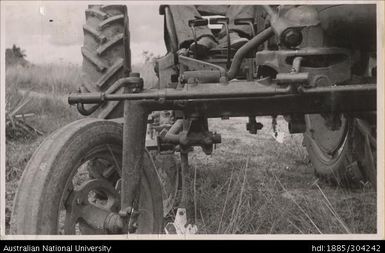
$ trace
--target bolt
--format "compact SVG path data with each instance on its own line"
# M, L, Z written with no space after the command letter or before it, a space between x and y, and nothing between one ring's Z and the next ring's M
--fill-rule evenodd
M290 47L294 47L298 45L302 42L302 34L298 31L292 29L288 29L290 30L285 31L283 35L283 41L286 46Z
M223 84L228 84L228 81L226 76L221 76L219 80L220 83Z

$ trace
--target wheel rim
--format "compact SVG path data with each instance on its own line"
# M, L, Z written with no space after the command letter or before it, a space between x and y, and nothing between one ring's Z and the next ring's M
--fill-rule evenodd
M308 130L307 135L309 141L312 148L317 155L321 162L328 165L333 163L338 160L342 153L343 148L346 144L348 135L348 123L347 119L343 115L341 118L341 127L335 131L328 129L325 123L325 119L319 114L315 115L306 115L306 122Z
M59 234L105 234L105 231L94 224L102 224L106 213L118 212L120 208L120 188L121 160L121 146L110 144L103 144L95 147L89 151L83 157L74 168L67 182L61 198L57 226ZM151 194L146 178L142 180L141 195L139 198L139 213L137 220L138 227L135 232L142 233L151 233L153 221L154 221Z

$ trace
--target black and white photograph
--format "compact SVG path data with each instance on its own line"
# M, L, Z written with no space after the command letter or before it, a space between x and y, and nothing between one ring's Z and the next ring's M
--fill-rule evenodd
M384 3L379 1L212 1L1 1L1 201L1 237L7 239L71 238L75 239L146 238L291 239L380 239L384 237L384 168L383 69Z

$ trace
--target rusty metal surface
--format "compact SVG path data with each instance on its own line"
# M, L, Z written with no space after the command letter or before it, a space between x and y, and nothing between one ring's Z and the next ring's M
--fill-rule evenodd
M221 135L219 134L208 131L208 127L207 118L203 117L200 117L195 119L183 121L183 131L179 131L178 133L174 133L169 131L164 138L161 138L161 141L168 143L179 144L182 151L188 151L189 147L196 146L200 146L204 153L208 155L212 153L214 143L215 144L221 143ZM180 122L176 122L176 128L180 126Z
M222 74L220 75L225 75L226 71L225 69L217 65L209 63L204 61L191 58L186 56L180 55L178 57L178 62L182 65L187 67L189 71L190 70L192 71L195 70L205 70L218 71Z
M270 51L265 50L257 52L256 57L256 64L270 67L279 73L291 73L293 66L293 62L296 57L302 57L300 72L304 73L308 73L310 86L321 86L320 77L326 78L328 85L341 83L345 82L351 78L350 54L346 49L338 48L304 48L306 49Z
M67 202L66 211L66 217L64 227L65 234L75 234L76 225L81 219L80 230L85 234L100 234L109 232L115 232L119 233L121 228L116 228L120 223L113 224L106 222L110 215L119 204L119 195L112 184L109 181L101 179L92 179L84 182L78 190L73 191L69 197L70 201ZM107 202L102 205L97 203L95 198L95 202L90 202L89 197L91 192L95 192L95 190L98 194L102 194L103 198L108 198L103 202ZM108 230L112 228L113 231ZM118 223L118 220L114 221Z
M83 103L97 103L105 101L134 100L184 100L215 99L264 97L269 96L286 95L295 95L290 86L283 88L266 86L257 82L234 82L228 85L215 84L206 84L190 86L188 89L179 90L173 89L151 90L146 90L141 93L119 94L106 94L100 93L78 94L70 95L68 100L70 104ZM376 85L372 84L365 84L361 85L349 85L311 88L304 88L300 90L300 93L307 94L334 95L347 94L361 92L363 96L371 95L374 100L376 96Z
M262 115L281 114L296 112L308 113L331 112L339 111L340 112L361 112L365 111L376 110L376 90L374 85L370 86L365 85L359 86L353 85L351 86L342 86L313 88L305 90L306 95L296 94L285 94L273 96L253 97L247 96L243 98L203 99L197 96L197 99L182 99L178 102L173 100L152 100L141 101L151 110L182 110L188 115L197 111L202 112L209 117L236 116ZM124 99L125 97L118 96L113 99ZM356 103L350 103L353 99ZM132 96L138 94L128 94ZM96 99L100 98L96 95Z
M143 173L143 162L145 150L145 142L147 118L148 113L141 105L134 101L127 101L124 102L124 113L123 136L123 149L122 154L123 158L122 167L122 189L124 189L121 193L121 209L120 213L123 215L129 215L133 210L137 211L139 207L137 206L138 202L140 181Z

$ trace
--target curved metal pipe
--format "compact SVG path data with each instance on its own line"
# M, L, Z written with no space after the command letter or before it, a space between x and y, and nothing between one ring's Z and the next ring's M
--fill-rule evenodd
M107 94L111 94L115 92L122 87L123 87L123 85L127 83L129 79L129 77L123 77L125 78L121 78L115 81L104 93Z
M105 94L113 94L125 84L130 82L131 79L128 77L123 78L119 79L112 84L104 93ZM84 104L80 103L77 104L77 108L78 112L84 116L88 116L95 112L101 105L103 101L102 101L87 109L84 106Z
M179 144L179 134L183 129L183 119L180 119L176 121L175 122L163 138L163 141L175 144Z
M227 76L228 80L229 80L233 79L236 75L243 59L247 54L250 50L252 50L260 45L269 38L274 35L273 28L269 27L265 29L265 30L258 34L239 49L234 56L231 66L228 72L227 71Z
M77 108L78 112L84 116L88 116L95 112L98 108L99 108L100 104L97 104L88 109L86 109L82 103L78 103L77 106Z

